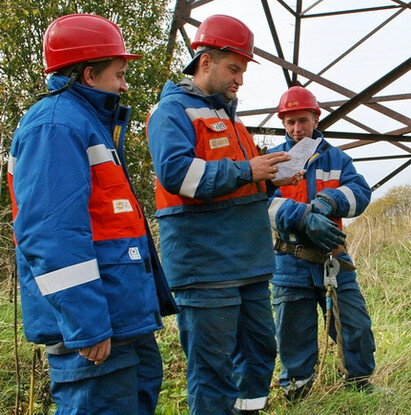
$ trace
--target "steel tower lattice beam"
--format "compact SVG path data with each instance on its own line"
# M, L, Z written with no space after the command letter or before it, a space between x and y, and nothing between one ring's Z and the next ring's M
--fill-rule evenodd
M340 95L325 102L320 102L320 106L329 113L319 124L326 138L350 140L350 142L338 146L345 151L381 141L389 143L408 154L391 156L373 154L373 157L361 157L353 160L366 162L389 159L400 159L410 157L411 147L407 144L411 143L411 118L404 112L398 111L387 105L396 101L411 99L411 93L407 91L376 96L377 93L407 73L410 68L410 58L405 61L376 81L365 87L358 93L337 82L326 78L322 75L343 60L349 60L353 52L380 31L389 29L400 15L411 10L411 3L400 0L387 0L386 6L376 1L375 7L359 7L354 9L336 10L327 10L327 2L320 0L312 2L309 6L304 8L304 0L296 0L293 6L289 6L285 0L260 0L269 30L268 34L274 41L273 51L255 47L255 55L272 64L281 67L287 86L298 84L298 76L305 79L304 87L314 83ZM332 60L319 71L315 73L307 68L300 66L301 40L301 30L305 21L316 19L331 19L335 16L347 16L360 13L373 15L379 12L393 10L393 12L366 34ZM176 0L167 49L170 62L179 33L192 57L194 53L190 46L190 40L185 29L186 24L197 27L202 23L191 16L193 10L213 2L215 0ZM275 22L276 15L271 12L275 4L286 10L294 24L294 36L291 59L287 59ZM276 107L262 107L237 112L239 116L264 116L257 126L247 126L251 134L283 136L285 132L283 128L264 127L276 112ZM362 115L355 111L355 117L349 114L359 106L365 106L390 119L401 124L384 133L378 131L370 125L368 119L362 119ZM409 167L410 159L372 187L376 189L400 172ZM327 131L328 127L343 119L347 123L344 131ZM257 2L250 2L250 13L254 12ZM354 127L364 131L360 133L350 130ZM322 11L316 12L320 3L322 7ZM220 13L216 7L215 13Z

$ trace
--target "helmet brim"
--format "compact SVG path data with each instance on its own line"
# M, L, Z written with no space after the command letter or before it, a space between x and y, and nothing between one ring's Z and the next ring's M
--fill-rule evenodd
M198 60L201 55L208 50L212 49L210 48L205 48L195 55L189 63L183 70L182 73L188 75L194 75L195 68ZM248 60L259 64L259 62L250 57L248 54L241 51L234 49L228 48L226 49L232 52L243 56L247 58Z
M195 68L198 60L202 53L201 54L195 55L188 65L183 69L182 73L188 75L194 75Z
M49 73L57 71L59 69L72 65L83 62L87 62L87 60L81 59L76 59L71 61L65 62L62 64L60 63L56 65L50 66L44 69L43 73ZM112 59L119 57L122 57L127 60L136 60L141 58L144 56L141 54L134 54L128 53L130 54L123 54L112 56L114 55L106 56L102 56L97 60L101 61L107 59L107 60Z
M125 58L127 60L136 60L141 58L144 56L141 54L127 54L123 55L119 55Z
M321 111L320 108L314 108L316 107L309 108L302 106L300 107L295 107L292 109L291 109L280 111L277 114L278 118L283 119L286 113L302 110L306 110L311 112L317 116L319 117L321 115Z

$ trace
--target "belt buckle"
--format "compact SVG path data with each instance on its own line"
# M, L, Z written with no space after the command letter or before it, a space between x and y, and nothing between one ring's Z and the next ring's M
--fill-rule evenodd
M299 244L295 245L295 246L293 254L295 257L299 257L299 255L302 249L303 249L303 245Z
M281 246L281 240L279 238L275 238L274 243L274 250L276 251L280 251L281 249L280 250Z

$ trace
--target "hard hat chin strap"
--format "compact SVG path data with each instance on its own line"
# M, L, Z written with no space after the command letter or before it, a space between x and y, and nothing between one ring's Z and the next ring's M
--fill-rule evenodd
M52 91L48 93L41 94L37 96L37 100L40 100L44 98L54 96L59 94L70 89L73 85L76 80L77 80L79 73L73 71L70 76L68 82L62 88Z

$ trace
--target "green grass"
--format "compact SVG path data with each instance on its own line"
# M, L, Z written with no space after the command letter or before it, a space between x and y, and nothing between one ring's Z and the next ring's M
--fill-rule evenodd
M358 280L361 286L373 324L373 329L377 346L376 358L377 366L372 378L374 384L389 388L389 393L366 394L347 390L342 383L337 370L338 364L336 346L330 344L323 376L309 397L293 405L285 401L278 386L278 377L281 365L278 358L272 384L268 407L261 415L376 415L399 415L411 413L411 364L409 359L411 339L410 313L411 237L411 185L389 194L387 198L374 202L361 217L352 222L347 228L349 247L358 268ZM164 319L165 329L156 334L163 358L164 379L156 415L187 415L185 361L179 342L175 316ZM6 277L0 298L0 414L14 414L16 394L16 367L14 349L14 306L8 280ZM29 400L30 375L33 355L33 346L24 340L19 311L18 320L17 344L19 348L20 384L20 413L26 413ZM47 366L43 355L36 365L35 402L35 414L42 415L53 412L48 392ZM324 346L320 343L321 352Z

